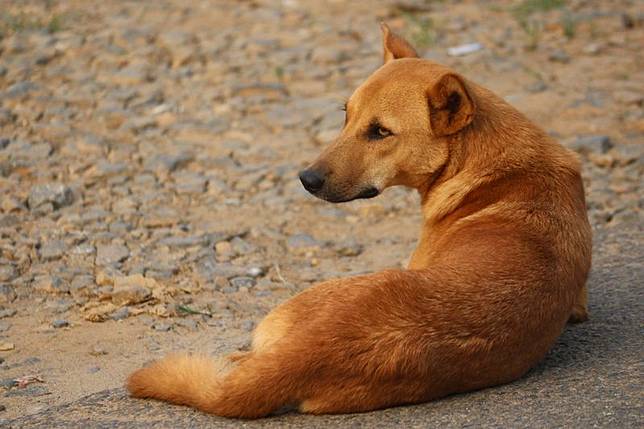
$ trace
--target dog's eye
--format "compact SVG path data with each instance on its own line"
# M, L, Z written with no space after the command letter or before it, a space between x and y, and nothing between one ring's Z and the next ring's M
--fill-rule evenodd
M380 140L388 137L394 134L391 131L384 127L376 123L371 125L368 130L367 136L369 140Z
M385 128L379 126L377 131L379 135L383 137L387 137L387 136L391 135L391 132Z

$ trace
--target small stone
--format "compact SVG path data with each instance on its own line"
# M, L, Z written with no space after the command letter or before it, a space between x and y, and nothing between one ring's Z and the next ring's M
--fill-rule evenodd
M51 240L42 245L39 252L42 259L47 261L61 258L66 252L67 248L66 244L61 240Z
M561 50L556 50L552 52L551 52L548 58L549 60L553 62L557 62L565 64L569 62L570 62L570 57L565 51Z
M0 282L8 282L12 280L16 277L18 276L18 272L16 268L13 264L4 264L0 265Z
M526 88L529 92L533 93L537 93L542 92L548 89L548 87L546 83L541 80L539 80L527 86Z
M5 332L9 330L11 326L11 324L7 322L0 322L0 332Z
M337 253L341 256L353 257L361 254L364 248L360 244L353 242L349 242L347 243L343 243L337 246Z
M320 243L308 234L295 234L297 235L290 236L287 240L287 247L292 250L293 249L304 249L309 248L320 247Z
M58 276L45 275L43 276L39 276L34 279L33 287L38 290L49 293L56 294L62 294L70 292L69 285L67 281Z
M253 278L249 277L235 277L230 280L230 282L231 286L236 289L238 289L242 287L250 288L254 286L255 285L255 281Z
M15 292L11 286L6 284L0 284L0 303L8 303L13 302L16 298L17 296Z
M221 241L215 244L215 250L219 258L226 258L228 259L234 257L236 254L231 243L227 241Z
M111 319L116 320L122 320L127 318L130 314L129 308L127 307L121 307L121 308L115 311L110 315Z
M600 43L591 43L587 45L582 49L583 53L590 55L596 55L600 53L603 47Z
M265 274L265 269L261 267L252 267L247 270L247 274L251 277L255 277L253 278L259 277Z
M89 368L88 369L88 373L92 374L95 373L99 372L101 369L101 368L97 366L93 366Z
M109 245L99 245L97 248L97 254L95 263L102 266L115 264L121 262L126 259L130 256L130 251L126 246L118 244L111 244Z
M248 332L250 332L254 329L255 325L255 323L251 320L247 320L243 322L242 321L241 328L244 330Z
M27 201L30 209L33 210L38 208L48 203L52 204L54 209L56 209L67 206L72 204L74 200L73 191L68 187L59 183L51 183L53 184L37 185L32 187Z
M17 310L13 309L0 309L0 319L6 318L14 316L17 312Z
M0 351L7 351L14 350L15 348L15 344L11 342L0 342Z
M67 320L61 319L57 319L52 322L52 327L57 329L60 328L67 327L69 326L69 322Z
M118 277L114 279L114 288L111 294L111 298L113 303L120 306L138 304L149 300L152 296L151 289L158 288L159 286L155 279L143 277L141 274L132 275L123 277Z

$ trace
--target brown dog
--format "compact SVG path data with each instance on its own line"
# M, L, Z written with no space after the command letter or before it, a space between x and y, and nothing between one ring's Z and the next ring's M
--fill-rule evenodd
M130 375L127 386L132 395L188 405L221 416L249 418L265 416L285 406L296 405L301 412L320 413L360 412L397 405L424 402L450 394L506 383L519 378L544 357L568 321L586 320L586 280L591 260L591 239L578 163L575 157L503 100L447 68L417 57L413 48L383 25L385 64L350 96L343 133L300 177L305 187L318 197L334 202L373 197L389 186L402 185L417 189L421 193L424 222L419 244L407 270L389 270L370 275L328 281L309 288L272 311L254 331L251 351L228 356L220 365L205 357L176 356L165 359Z

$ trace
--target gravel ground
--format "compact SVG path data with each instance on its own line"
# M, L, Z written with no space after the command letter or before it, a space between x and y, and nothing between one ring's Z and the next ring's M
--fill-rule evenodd
M588 207L596 238L594 269L590 284L591 321L568 328L545 364L519 383L429 404L355 416L319 418L288 416L261 425L453 425L500 425L641 426L640 337L642 290L642 179L644 152L644 68L642 57L644 11L638 1L444 1L320 2L299 0L195 1L0 1L0 419L15 426L66 425L125 426L129 424L168 426L231 423L185 410L125 399L120 388L127 373L145 362L177 349L217 353L244 347L256 322L273 306L319 280L404 265L415 244L420 220L417 195L402 189L390 189L380 199L335 205L316 200L302 190L296 175L340 129L344 99L381 63L379 20L410 38L422 55L448 65L497 92L582 157ZM478 42L463 56L447 48Z

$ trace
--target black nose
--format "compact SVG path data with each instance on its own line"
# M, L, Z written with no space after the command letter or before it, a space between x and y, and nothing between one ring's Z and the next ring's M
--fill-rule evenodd
M307 169L300 172L299 177L305 189L311 193L315 193L321 190L324 184L324 179L323 175L318 172L314 170Z

